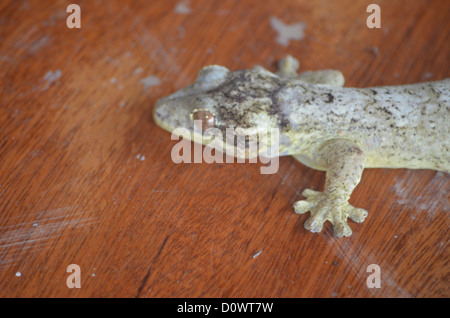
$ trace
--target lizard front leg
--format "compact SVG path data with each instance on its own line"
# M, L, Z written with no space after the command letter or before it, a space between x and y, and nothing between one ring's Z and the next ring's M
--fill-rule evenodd
M324 192L318 192L313 190L307 189L301 194L308 199L295 202L294 207L296 213L301 214L311 211L311 216L305 223L305 228L313 232L320 232L326 219L334 225L334 233L336 237L349 236L353 233L347 223L347 217L358 223L363 222L367 214L367 210L356 208L348 203L351 193L360 181L366 159L365 155L356 145L349 141L345 140L331 140L321 147L317 159L321 166L326 167L326 180Z
M340 71L334 70L307 71L299 74L297 72L299 68L300 64L297 59L293 58L293 57L289 55L285 58L280 60L278 64L278 69L277 74L282 77L285 77L301 81L306 83L315 84L320 84L341 87L343 87L345 80L343 75Z

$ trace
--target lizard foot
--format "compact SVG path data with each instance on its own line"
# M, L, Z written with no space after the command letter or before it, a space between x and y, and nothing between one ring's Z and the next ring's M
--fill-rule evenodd
M308 189L305 189L302 194L308 199L298 201L294 203L295 214L303 214L311 210L311 217L306 221L304 225L306 229L312 232L320 232L323 227L323 223L328 220L333 224L334 233L336 237L350 236L352 232L347 222L347 217L358 223L363 222L368 213L366 210L354 207L346 201L344 202L330 198L329 194Z

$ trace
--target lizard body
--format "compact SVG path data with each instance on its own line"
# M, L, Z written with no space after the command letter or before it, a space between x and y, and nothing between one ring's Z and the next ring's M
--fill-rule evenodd
M352 232L347 223L347 217L361 223L367 215L367 211L354 207L348 203L351 193L359 182L364 168L396 168L431 169L450 172L449 116L450 112L450 79L409 85L362 88L343 87L345 77L338 71L328 70L296 74L299 64L297 60L289 56L279 62L279 72L272 73L260 67L232 72L221 66L207 66L200 71L195 83L158 101L154 110L154 117L157 124L167 130L171 131L180 126L192 132L190 139L207 144L207 140L193 130L193 120L198 119L223 132L228 128L233 128L239 135L254 136L262 132L275 128L279 129L279 155L291 155L304 164L312 168L326 171L326 183L323 193L308 189L301 193L308 199L295 202L294 207L296 213L311 212L311 217L305 222L305 227L312 232L320 232L326 219L334 224L334 232L337 237L350 236ZM237 146L224 138L222 146L232 148ZM258 154L246 152L246 156L250 157Z

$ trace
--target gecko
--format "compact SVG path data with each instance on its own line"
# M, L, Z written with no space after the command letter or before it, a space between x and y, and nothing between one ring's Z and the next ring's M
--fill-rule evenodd
M393 168L430 169L450 172L449 136L450 92L450 78L438 81L405 85L362 88L344 87L344 75L338 70L326 70L298 72L300 62L292 56L288 56L278 62L278 70L274 73L260 66L245 70L232 71L220 65L209 65L200 70L194 83L156 102L152 115L157 125L171 132L177 127L184 127L190 131L190 140L205 144L209 140L193 128L193 121L198 120L204 124L203 130L214 127L223 131L231 127L239 135L254 136L262 132L275 128L279 130L279 156L290 155L308 167L326 172L324 191L306 189L301 193L306 199L297 201L292 205L297 214L311 213L303 226L311 232L321 232L325 221L331 221L335 237L347 237L353 234L347 219L360 223L364 221L368 213L365 209L354 207L349 202L351 194L360 181L364 168ZM223 138L224 147L237 147L236 142ZM245 153L251 157L257 153Z

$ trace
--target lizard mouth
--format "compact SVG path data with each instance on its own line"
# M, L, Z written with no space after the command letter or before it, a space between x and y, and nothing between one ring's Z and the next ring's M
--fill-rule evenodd
M249 159L257 157L260 145L260 141L257 135L241 135L237 134L231 129L219 129L215 134L208 134L208 130L202 135L194 133L192 136L192 141L201 143L206 146L212 147L221 152L234 157L242 159ZM222 133L218 135L218 131Z
M226 134L224 138L226 143L230 145L233 145L235 149L240 150L249 149L252 147L258 147L259 145L258 135L248 135Z

